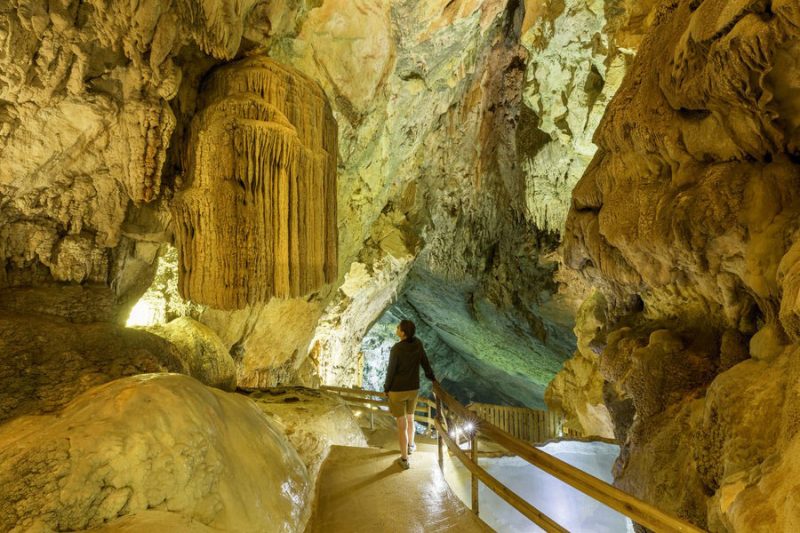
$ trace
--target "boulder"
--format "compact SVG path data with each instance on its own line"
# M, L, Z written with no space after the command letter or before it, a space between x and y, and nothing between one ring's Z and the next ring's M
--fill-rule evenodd
M19 417L0 427L0 482L4 496L0 503L0 529L7 531L47 530L72 531L101 526L120 517L148 511L164 511L218 530L245 532L292 532L302 530L308 517L309 481L305 467L282 431L247 398L210 388L189 377L175 374L149 374L125 378L85 391L56 416ZM140 516L130 521L144 520L152 531L176 527L178 520L172 517L160 526Z
M180 317L164 325L152 326L147 330L168 340L177 348L183 361L187 367L190 375L207 385L230 391L235 390L237 381L235 364L229 352L215 332L205 325L189 317Z

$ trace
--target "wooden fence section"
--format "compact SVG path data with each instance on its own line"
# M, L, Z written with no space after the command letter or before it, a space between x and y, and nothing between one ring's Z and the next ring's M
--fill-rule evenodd
M522 499L479 465L477 450L478 433L528 462L594 499L627 516L639 524L656 532L681 532L702 533L701 529L685 521L667 514L653 506L544 452L506 432L487 420L481 419L475 420L475 412L469 410L452 397L437 383L433 383L433 390L436 400L436 418L435 425L437 429L439 464L443 466L443 446L447 446L453 454L472 473L472 511L478 514L478 481L483 483L525 516L548 532L562 532L566 530L532 505ZM459 442L450 436L451 429L457 437L459 423L462 428L471 427L466 433L470 442L471 452L469 457L460 447Z
M321 386L320 390L336 394L347 403L352 405L367 406L382 412L388 414L388 395L384 392L328 386ZM434 401L424 397L419 397L414 415L414 421L424 424L429 432L434 428L434 424L433 409L436 407Z
M466 407L471 411L475 412L478 417L505 431L516 438L529 443L540 443L563 436L562 429L563 420L561 416L551 411L544 411L521 407L511 407L480 403L471 403Z

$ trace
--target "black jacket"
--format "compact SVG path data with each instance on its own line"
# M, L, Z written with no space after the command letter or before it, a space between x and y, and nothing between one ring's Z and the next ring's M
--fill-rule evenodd
M395 391L407 391L419 389L419 368L421 364L428 379L435 382L435 377L421 341L415 337L410 339L406 339L397 343L392 347L384 387L384 392Z

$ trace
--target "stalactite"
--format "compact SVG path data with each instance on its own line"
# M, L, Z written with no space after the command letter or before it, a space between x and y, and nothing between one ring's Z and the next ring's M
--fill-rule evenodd
M221 309L236 309L274 297L291 297L307 294L336 279L337 267L336 186L337 129L328 101L317 84L299 73L264 57L253 57L220 68L212 74L201 91L200 110L192 124L186 161L187 177L184 189L177 194L173 206L179 257L179 286L183 297Z

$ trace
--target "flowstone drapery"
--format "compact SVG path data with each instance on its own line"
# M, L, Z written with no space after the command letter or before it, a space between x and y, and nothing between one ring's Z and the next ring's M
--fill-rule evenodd
M336 279L337 265L336 187L337 129L328 101L317 84L300 73L264 57L252 57L228 65L213 72L201 92L199 110L192 123L186 163L187 182L176 196L173 208L179 257L179 284L182 297L220 309L237 309L274 297L293 297L307 294Z

